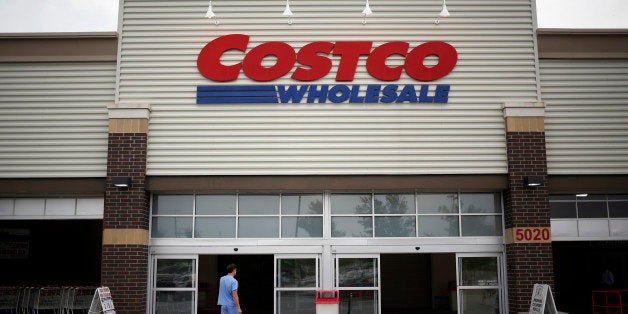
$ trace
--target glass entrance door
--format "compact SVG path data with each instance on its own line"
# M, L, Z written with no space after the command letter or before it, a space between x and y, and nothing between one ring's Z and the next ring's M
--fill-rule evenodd
M380 262L379 255L363 255L351 254L343 255L337 254L334 259L335 285L340 293L340 313L363 314L375 314L379 313L381 292L380 287Z
M152 259L152 270L151 283L153 296L151 304L153 312L157 314L164 313L175 314L179 313L183 314L196 313L196 298L198 286L197 279L197 260L196 256L192 257L179 256L175 257L155 256Z
M499 254L457 254L458 307L461 314L502 313L504 308L502 283L503 273L501 257Z
M314 301L316 291L320 285L320 259L319 255L275 255L275 306L277 314L291 314L295 313L310 314L315 314L316 310Z

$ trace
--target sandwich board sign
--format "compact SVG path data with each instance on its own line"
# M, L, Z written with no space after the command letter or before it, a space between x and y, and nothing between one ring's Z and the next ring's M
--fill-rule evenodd
M557 314L558 312L556 308L552 293L549 285L543 284L535 284L533 290L529 312L531 314L547 314L545 313L553 314Z
M90 306L89 313L117 314L116 313L110 291L108 287L103 286L96 289Z

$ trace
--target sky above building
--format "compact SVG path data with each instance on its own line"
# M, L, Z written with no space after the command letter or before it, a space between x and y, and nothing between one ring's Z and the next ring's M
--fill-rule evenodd
M109 32L117 30L118 18L118 0L0 0L0 33L46 32ZM539 28L613 28L628 29L628 0L537 0L538 24ZM386 0L371 0L370 4L373 11L377 14L377 6L385 5ZM448 6L450 12L455 18L455 1L451 1Z

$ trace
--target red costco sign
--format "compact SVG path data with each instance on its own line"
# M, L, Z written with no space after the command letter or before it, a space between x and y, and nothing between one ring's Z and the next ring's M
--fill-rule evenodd
M276 80L289 74L292 79L301 82L315 81L328 75L332 68L334 60L338 60L335 82L349 82L354 80L360 58L366 56L366 71L374 78L380 81L397 81L404 72L413 79L420 82L430 82L441 78L449 74L457 64L458 56L456 49L450 44L439 41L430 41L411 48L409 42L397 41L385 43L373 48L373 41L351 41L331 42L321 41L309 43L297 50L287 43L277 41L263 43L249 49L250 36L242 34L230 34L216 38L205 45L198 55L197 68L204 77L215 82L229 82L237 80L241 72L252 81L265 82ZM251 103L262 104L295 103L429 103L448 103L450 85L408 84L404 86L395 84L383 85L375 83L363 86L339 84L335 85L267 85L263 84L249 85L230 85L216 84L208 86L197 86L197 104L234 104ZM231 50L243 52L243 57L234 64L223 64L220 59ZM403 65L390 66L385 63L393 55L402 56L404 60ZM424 63L428 56L435 56L438 60L436 65L428 67ZM271 55L277 60L269 67L264 60Z
M314 42L307 44L297 51L285 42L266 42L248 50L249 36L242 34L232 34L219 37L209 42L201 51L197 60L198 70L203 76L211 80L221 82L235 81L242 70L249 79L263 82L278 79L292 71L291 78L298 81L315 81L327 75L332 67L332 60L328 57L332 55L340 57L335 81L353 81L360 56L367 56L366 70L373 78L384 81L394 81L399 79L403 71L413 79L424 82L436 80L445 76L451 72L457 63L458 57L456 49L448 43L437 41L423 43L410 50L410 43L399 41L385 43L373 49L373 41ZM232 65L225 65L220 62L221 55L230 50L237 50L245 53L242 61ZM391 55L399 55L405 58L404 66L387 66L386 61ZM432 67L424 66L424 59L430 55L438 56L438 63ZM266 68L261 62L268 56L275 56L277 60L275 64Z

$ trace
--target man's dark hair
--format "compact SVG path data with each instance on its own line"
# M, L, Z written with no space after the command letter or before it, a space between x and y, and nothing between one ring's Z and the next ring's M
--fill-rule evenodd
M232 263L230 264L228 264L226 270L227 268L227 273L229 273L233 272L234 269L238 269L237 268L236 264Z

